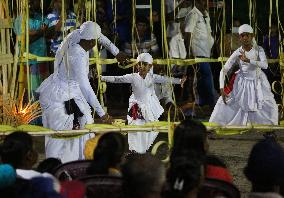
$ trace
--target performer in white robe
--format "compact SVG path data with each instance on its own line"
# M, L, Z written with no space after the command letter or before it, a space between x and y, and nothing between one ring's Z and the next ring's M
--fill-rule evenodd
M138 65L138 73L127 74L122 76L102 76L101 80L113 83L131 83L133 93L130 97L129 101L129 105L127 119L129 125L142 125L148 122L158 121L159 118L164 111L155 93L154 86L155 83L168 83L179 84L183 85L186 78L181 79L175 78L171 78L153 74L153 70L152 65L153 61L152 56L148 53L142 53L137 57ZM135 151L139 153L145 153L149 148L154 141L158 134L157 132L138 132L136 133L129 133L128 136L129 150Z
M117 47L113 44L105 36L101 34L101 29L99 25L91 21L87 21L81 25L80 29L75 30L68 35L61 44L56 54L54 64L54 73L49 76L41 85L37 90L40 95L39 99L43 113L42 114L43 126L55 130L72 130L73 126L74 114L75 113L68 115L65 102L73 99L83 115L84 116L78 118L79 123L81 128L84 128L84 125L93 123L93 120L90 106L92 106L99 116L103 119L107 119L110 117L104 112L91 86L88 78L89 68L89 55L88 51L96 45L96 39L114 55L121 62L126 61L126 57L125 54L120 53ZM46 136L45 142L46 158L52 157L61 159L62 163L74 160L83 159L83 150L85 143L92 135L89 133L78 138L64 139L53 138L50 136Z
M221 125L236 125L259 124L265 124L278 125L278 108L271 90L271 88L266 76L261 69L266 69L268 66L266 57L263 48L257 45L254 39L253 30L251 26L245 24L239 27L239 33L242 46L233 53L228 60L220 73L220 87L221 95L217 102L209 121L210 122L217 123ZM236 74L232 90L228 95L224 91L224 82L225 76L235 62L239 64L239 69Z

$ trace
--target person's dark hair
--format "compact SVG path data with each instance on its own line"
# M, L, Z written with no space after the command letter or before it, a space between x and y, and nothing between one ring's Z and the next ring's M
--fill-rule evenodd
M171 159L181 156L185 156L193 151L199 153L200 155L205 157L206 152L205 145L206 147L207 135L207 131L205 126L200 122L199 122L192 120L188 119L183 121L174 129L173 146L171 155Z
M141 15L137 15L136 18L136 23L146 23L144 24L149 25L149 22L146 16Z
M274 138L267 138L269 139L262 140L255 144L252 149L248 160L247 165L244 169L244 173L247 178L252 184L252 190L256 192L273 192L274 186L279 186L284 184L284 151L280 144L278 144Z
M168 198L173 198L171 197L180 198L185 198L188 193L195 189L199 188L203 178L204 173L203 175L204 169L201 167L203 166L203 162L198 158L193 157L191 158L188 156L179 156L181 157L174 158L174 160L171 164L167 174L167 179L166 188L164 192L163 193L163 197Z
M206 156L206 164L208 165L212 165L224 168L227 168L227 164L226 166L225 162L215 155L211 154L210 154Z
M110 167L117 167L121 162L126 150L126 144L124 136L119 133L111 132L109 133L103 134L99 139L93 155L93 160L90 166L87 170L88 175L89 174L108 174L108 171Z
M33 143L32 136L27 133L18 131L19 132L14 132L5 137L4 141L2 144L0 148L1 159L3 163L6 163L12 165L15 169L19 168L24 165L24 161L27 154L31 151L33 151Z
M161 161L153 156L149 154L133 154L127 159L125 164L122 167L122 173L124 181L123 186L124 197L131 198L135 197L136 198L140 198L145 197L149 195L156 194L160 194L163 185L165 180L165 168Z
M58 166L62 164L61 160L56 158L48 158L39 163L38 168L37 166L37 171L42 173L46 172L52 174L53 174L54 169Z

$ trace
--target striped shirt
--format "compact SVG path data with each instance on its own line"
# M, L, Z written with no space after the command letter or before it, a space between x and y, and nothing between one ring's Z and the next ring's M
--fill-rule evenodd
M65 20L64 31L66 35L73 29L76 28L76 16L73 12L69 12L67 16L67 19ZM57 32L56 34L56 38L50 40L51 42L50 51L54 53L55 54L60 44L63 40L63 32ZM58 23L60 18L60 14L56 12L53 12L47 15L48 25L50 27L54 26Z
M150 53L154 55L159 53L159 48L157 43L156 38L154 34L151 34L151 38L145 38L140 41L141 42L137 41L136 43L132 41L128 42L127 41L124 45L124 52L128 54L129 55L136 57L139 54L144 52L145 53Z

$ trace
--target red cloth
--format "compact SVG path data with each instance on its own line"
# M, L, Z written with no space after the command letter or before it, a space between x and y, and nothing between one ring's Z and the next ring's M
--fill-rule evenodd
M232 184L233 182L233 178L227 169L222 167L211 165L207 165L206 172L206 178L216 179L227 182Z
M234 82L236 77L236 73L234 73L229 81L229 84L228 85L224 87L224 92L227 94L229 94L233 89Z
M129 112L129 116L132 117L133 120L140 119L144 119L142 115L141 110L136 102L134 105L133 104Z
M74 180L72 181L65 181L61 183L61 188L60 193L63 198L85 198L86 189L85 184L79 181Z

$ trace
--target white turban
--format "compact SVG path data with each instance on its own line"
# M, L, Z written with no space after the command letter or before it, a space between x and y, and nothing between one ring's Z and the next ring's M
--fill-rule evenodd
M153 59L151 55L148 53L142 53L137 57L137 61L140 62L145 62L149 64L152 64L153 63Z
M101 30L100 26L96 23L91 21L86 21L88 22L84 22L80 27L80 35L81 39L90 40L94 39L98 39L101 35Z
M246 24L244 24L240 26L238 32L239 34L246 33L253 33L253 29L250 25Z
M80 29L73 30L72 32L67 35L61 43L56 53L54 65L54 70L56 70L61 62L65 53L69 47L74 45L75 44L79 43L81 39L90 40L94 39L98 39L101 35L101 30L100 26L96 23L91 21L85 21L80 27Z

